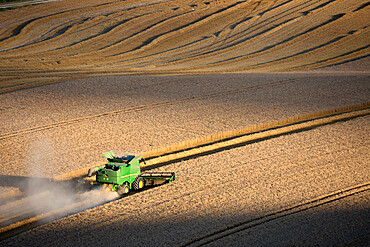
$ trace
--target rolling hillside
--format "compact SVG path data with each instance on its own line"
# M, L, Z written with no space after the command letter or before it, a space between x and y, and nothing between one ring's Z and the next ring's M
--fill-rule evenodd
M65 0L0 12L0 78L3 91L69 79L110 74L186 74L240 72L269 72L309 70L343 63L368 56L370 52L369 42L370 38L369 27L370 2L365 0L354 1L348 0L257 0L235 1L210 0L202 1L195 0L109 1L91 0L85 1Z
M370 99L369 69L370 59L370 1L360 0L127 0L61 0L0 11L0 246L312 246L368 246L370 241ZM119 154L143 155L146 160L142 170L176 172L177 178L173 183L146 187L122 197L111 191L91 184L95 176L86 178L87 170L106 161L100 154L111 150Z

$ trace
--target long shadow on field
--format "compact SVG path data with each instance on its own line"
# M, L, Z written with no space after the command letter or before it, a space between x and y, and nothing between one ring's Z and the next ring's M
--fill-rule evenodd
M208 244L207 246L367 246L370 241L370 224L369 220L370 210L366 203L368 194L362 194L359 204L351 198L339 204L322 205L313 207L301 212L265 221L260 224L258 220L262 218L267 214L263 209L249 213L229 213L227 205L222 206L226 213L214 215L210 213L200 214L197 218L190 215L178 214L177 209L170 211L165 214L153 208L154 211L138 211L130 216L123 213L115 215L101 221L97 224L83 224L83 218L77 216L63 221L59 224L49 225L44 229L37 229L33 232L23 234L21 238L8 239L0 243L10 247L16 243L20 244L64 246L82 245L107 246L117 246L123 243L129 246L142 246L139 244L147 243L151 246L201 246ZM251 226L240 230L233 231L234 227L240 222L252 222ZM95 217L97 212L90 212L91 217ZM205 205L198 210L207 210ZM132 210L136 210L134 204ZM199 206L195 200L195 205ZM224 235L222 230L226 230Z
M95 207L122 198L115 192L113 192L96 185L91 185L90 182L78 179L62 181L57 181L47 178L4 175L0 175L0 186L5 187L19 188L22 193L5 193L0 195L0 242L6 239L45 223ZM148 186L138 191L131 191L126 197L161 185Z
M253 219L257 216L247 215L240 215L237 217L207 217L191 219L175 219L169 223L156 223L153 216L153 220L149 221L148 226L138 225L129 225L126 229L127 235L134 234L142 241L147 242L159 247L164 240L170 246L277 246L368 246L370 239L370 224L368 220L370 212L369 208L366 208L352 210L351 209L339 210L335 209L324 211L311 210L307 213L302 213L295 215L289 215L285 217L265 222L243 230L233 232L233 225L247 218ZM108 226L97 236L97 239L102 240L105 232L111 232L112 229L117 229L123 226L123 222L116 222ZM135 241L131 236L126 239L119 239L129 244L135 245ZM221 233L222 229L228 229L230 232ZM117 234L110 239L120 238ZM151 232L152 235L147 236L146 232ZM103 241L94 243L103 245ZM257 214L264 214L261 211ZM112 245L113 241L107 244ZM159 229L154 231L150 229Z
M0 175L0 187L9 187L18 188L22 192L28 195L32 195L37 193L41 193L47 191L53 190L53 188L63 188L66 190L74 191L83 190L89 188L83 183L79 182L76 180L57 181L49 178L41 177L13 176L15 175ZM5 203L7 202L0 202L0 205Z
M22 193L18 195L13 195L11 194L7 197L11 197L12 201L37 194L45 192L50 192L56 194L60 194L65 195L69 194L72 196L75 194L87 192L95 189L99 189L101 187L98 185L91 185L90 182L83 180L84 176L78 177L74 179L70 180L65 180L61 181L50 179L51 178L39 177L13 176L12 175L0 175L0 187L7 187L18 188ZM147 186L142 189L138 191L131 190L128 196L129 196L151 188L164 185L159 183L159 185ZM0 206L9 203L5 200L0 200ZM3 199L7 198L6 193L2 194L4 195L0 195Z

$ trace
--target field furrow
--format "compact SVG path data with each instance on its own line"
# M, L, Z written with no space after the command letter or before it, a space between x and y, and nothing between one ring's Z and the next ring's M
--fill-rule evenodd
M38 6L30 6L29 9L40 9L39 14L34 13L28 17L21 16L18 23L13 20L7 20L4 13L0 13L0 20L4 20L5 29L0 38L0 49L1 53L0 68L7 72L6 84L2 87L12 86L16 89L30 83L46 84L64 79L56 76L36 76L28 75L26 80L22 72L33 69L41 69L46 75L53 74L55 70L65 70L67 79L82 78L85 71L96 77L102 73L130 74L183 73L237 72L287 71L319 68L367 57L370 51L366 48L369 38L367 17L369 12L369 6L366 1L335 0L265 1L154 1L139 3L134 1L110 2L94 5L94 1L90 0L85 6L66 4L60 11L47 12L50 6L58 6L62 3L54 2ZM22 9L15 11L21 15L28 9ZM10 74L10 68L16 71ZM29 82L29 77L33 78L33 82Z
M2 0L0 18L0 246L277 246L369 246L370 234L370 96L370 0L58 0L39 3L15 0ZM111 150L119 156L140 159L140 172L136 164L107 163L106 155ZM163 185L154 174L172 178ZM126 189L129 194L120 197L114 190ZM134 181L117 181L128 177Z

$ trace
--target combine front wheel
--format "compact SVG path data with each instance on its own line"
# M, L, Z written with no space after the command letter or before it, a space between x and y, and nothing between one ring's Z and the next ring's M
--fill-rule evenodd
M121 185L123 186L118 186L117 189L117 193L121 196L125 195L129 193L129 186L126 184Z

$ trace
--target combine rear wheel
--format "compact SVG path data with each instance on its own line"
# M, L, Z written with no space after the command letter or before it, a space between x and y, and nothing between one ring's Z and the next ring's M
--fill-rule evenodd
M123 186L118 186L117 189L117 193L121 196L125 195L129 193L129 186L126 184L121 185Z
M142 177L138 176L133 183L133 188L136 190L142 189L144 186L144 181Z

